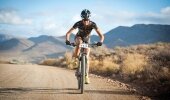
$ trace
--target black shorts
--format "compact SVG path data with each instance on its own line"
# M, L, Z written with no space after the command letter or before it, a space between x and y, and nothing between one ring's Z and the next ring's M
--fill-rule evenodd
M90 37L89 36L85 37L84 37L77 35L75 37L75 41L77 37L80 37L81 38L83 42L88 43L90 43Z

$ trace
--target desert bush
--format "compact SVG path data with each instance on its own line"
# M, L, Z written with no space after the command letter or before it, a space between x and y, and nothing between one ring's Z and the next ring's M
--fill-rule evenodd
M56 59L48 59L46 60L45 60L40 64L45 65L54 66L57 61Z
M72 52L66 52L64 56L66 63L66 67L69 69L73 69L78 66L75 65L75 64L74 60L72 56ZM78 63L78 62L77 61L77 63Z
M143 71L144 71L144 70L147 65L147 58L143 55L135 53L133 54L126 54L121 66L121 71L123 74L130 75L135 75L135 73L139 73Z
M90 71L92 72L106 76L111 76L113 74L118 73L119 69L119 65L114 62L113 61L111 57L107 57L103 59L98 60L100 59L96 59L90 60Z
M109 49L105 46L100 46L102 47L92 48L91 49L91 54L96 57L107 55L109 55L111 50Z
M117 74L119 71L119 65L115 63L112 61L104 60L103 62L102 69L102 73L103 71L105 75L110 76L114 74Z
M121 72L128 75L134 75L136 73L143 71L145 66L146 66L147 62L146 57L140 54L128 54L126 55L121 67Z
M154 88L159 88L159 90L166 91L170 91L170 88L167 88L170 84L170 43L166 43L158 42L160 43L152 44L145 44L126 47L116 47L112 49L109 49L105 47L95 48L96 49L91 49L90 60L90 72L97 74L99 74L105 76L121 76L122 79L132 82L141 83L145 85L150 83L149 87L150 85L151 90L154 90ZM66 52L63 59L58 60L54 59L50 59L46 61L43 62L43 64L51 65L64 64L66 68L73 69L75 67L72 60L72 52ZM61 62L65 62L66 63L61 63Z
M166 45L168 45L168 44L164 44L164 47L163 44L161 43L161 45L159 45L160 43L159 44L156 44L157 47L154 50L150 51L150 53L147 54L149 55L149 67L145 69L145 75L144 75L146 79L152 80L153 81L162 83L165 82L163 80L169 81L170 82L170 52L169 49L170 47L166 47ZM145 75L148 75L148 76L145 76Z
M47 59L40 63L42 65L55 66L61 66L62 67L66 65L66 64L63 58L59 58L61 59Z
M169 81L170 81L170 69L167 67L162 67L159 72L159 76L158 74L159 78L158 76L159 82L164 83L168 82ZM168 83L170 84L170 82Z

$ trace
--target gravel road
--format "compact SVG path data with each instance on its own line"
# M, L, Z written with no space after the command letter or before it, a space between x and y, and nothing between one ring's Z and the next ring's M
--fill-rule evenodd
M92 75L90 76L91 82L90 84L86 85L85 86L85 93L83 94L79 94L80 92L77 88L77 81L73 70L69 70L62 68L49 66L33 65L20 65L4 64L0 64L0 100L138 100L140 96L124 89L119 87L115 84L111 84L107 82L107 79L99 78Z

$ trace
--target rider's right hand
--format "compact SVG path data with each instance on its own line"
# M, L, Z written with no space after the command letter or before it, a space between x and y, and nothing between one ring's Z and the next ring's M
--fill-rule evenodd
M102 46L103 43L102 42L98 42L97 45L98 46Z
M70 41L66 40L65 44L66 42L66 45L71 45Z

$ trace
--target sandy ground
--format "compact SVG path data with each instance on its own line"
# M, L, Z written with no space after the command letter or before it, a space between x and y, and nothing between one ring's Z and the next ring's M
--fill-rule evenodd
M121 88L116 85L108 83L106 79L90 76L91 82L90 84L86 85L85 86L85 92L84 94L80 94L80 92L77 88L77 81L73 71L61 68L48 66L32 65L18 65L4 64L0 64L0 100L139 100L141 96Z

